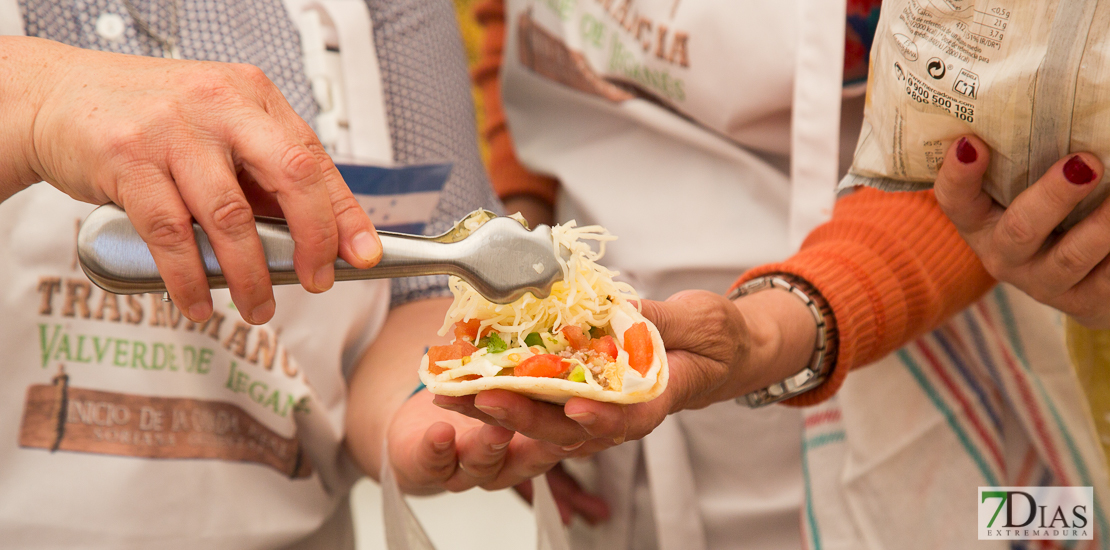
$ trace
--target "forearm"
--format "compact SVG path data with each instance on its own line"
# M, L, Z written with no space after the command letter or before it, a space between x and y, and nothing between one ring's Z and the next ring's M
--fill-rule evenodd
M355 461L367 474L377 479L380 469L383 444L391 418L400 406L407 400L419 383L417 371L427 346L446 344L448 339L436 334L443 322L444 314L451 303L450 298L438 298L407 303L392 310L381 332L362 358L351 377L347 415L346 445Z
M35 119L42 101L50 88L51 84L67 71L69 55L75 49L53 41L24 37L0 36L0 202L41 179L42 168L38 166L34 149L33 129Z
M500 74L506 31L504 0L487 0L475 6L476 17L484 32L480 55L480 59L473 73L473 80L481 96L485 112L485 125L480 129L490 148L489 172L492 184L498 196L508 201L513 197L525 196L549 205L554 204L558 181L552 178L532 173L520 163L516 157L502 105Z
M888 193L865 189L838 201L832 220L810 234L799 253L782 263L763 266L744 275L742 281L769 273L782 272L796 275L810 282L828 302L836 319L839 339L836 367L827 383L816 390L793 400L791 404L804 405L818 402L833 395L850 369L871 363L923 333L934 328L950 316L976 301L995 283L940 209L931 192L907 193Z

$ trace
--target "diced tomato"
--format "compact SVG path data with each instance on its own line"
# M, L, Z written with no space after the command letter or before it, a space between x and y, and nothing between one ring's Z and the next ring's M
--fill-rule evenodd
M606 335L592 340L591 339L589 346L590 350L603 355L607 355L610 361L616 359L618 352L617 344L613 336Z
M564 362L562 358L557 355L551 354L534 355L526 359L514 368L514 376L547 377L553 378L560 376L571 369L571 364L568 362Z
M454 345L459 349L460 357L468 357L474 353L479 349L471 344L467 342L456 342ZM649 343L650 346L650 340Z
M646 375L651 364L654 351L651 336L645 322L637 322L624 332L624 348L629 356L629 365L636 370L642 375Z
M467 342L464 341L442 346L434 346L430 347L427 354L429 359L429 371L433 374L439 374L445 370L435 364L439 361L454 360L469 356L475 352L477 348Z
M588 349L589 343L589 338L583 330L577 326L569 325L562 328L561 332L566 339L568 340L570 348L580 350Z
M455 342L468 341L472 343L476 342L478 339L478 334L480 327L480 320L476 319L472 319L468 321L460 321L455 323L454 328Z

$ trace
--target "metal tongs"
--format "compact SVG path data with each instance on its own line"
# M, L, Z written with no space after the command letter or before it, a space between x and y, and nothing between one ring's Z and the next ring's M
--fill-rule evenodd
M382 260L370 269L357 269L339 258L335 263L335 280L342 281L445 274L458 276L472 285L476 291L495 303L510 303L530 292L538 298L548 297L553 284L564 276L554 251L551 227L540 225L531 231L515 219L496 216L489 211L479 210L470 214L443 235L429 237L379 231L383 252ZM97 208L82 223L78 236L78 257L82 268L92 282L107 291L119 294L135 294L166 291L165 286L147 246L120 207L110 204ZM284 220L257 218L256 223L273 285L299 283L293 268L294 243ZM207 236L197 223L193 227L211 288L226 288L227 284ZM467 229L484 220L484 224L471 231Z

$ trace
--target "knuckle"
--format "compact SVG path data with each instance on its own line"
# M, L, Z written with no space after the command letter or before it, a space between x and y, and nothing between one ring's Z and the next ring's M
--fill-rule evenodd
M299 144L288 146L280 155L278 161L281 172L288 182L298 187L305 187L316 182L320 173L318 160L309 149Z
M247 276L240 277L228 283L232 291L232 296L237 306L243 311L248 311L250 306L249 298L259 295L264 283L269 281L268 274L260 269L251 269Z
M146 132L142 126L134 122L122 121L109 129L104 137L104 141L108 154L114 158L127 160L141 157L147 143Z
M239 94L233 80L226 73L218 72L208 72L191 80L186 87L190 96L197 104L210 105L224 105L234 98L238 98Z
M269 88L273 84L263 70L254 65L244 63L234 65L233 69L239 77L255 86L260 87Z
M252 209L245 199L236 195L230 194L219 201L217 206L212 213L212 221L216 230L229 236L234 239L242 238L249 234L253 226L254 217Z
M1037 239L1037 235L1033 224L1028 215L1017 209L1011 209L1001 219L999 223L999 228L1003 239L1017 245L1022 246L1035 244Z
M1063 242L1055 247L1052 256L1052 262L1055 267L1066 274L1075 274L1085 272L1093 265L1095 260L1083 247L1077 246L1069 242Z
M193 244L192 224L189 220L170 215L156 216L148 231L148 240L151 245L172 250L178 250Z
M364 212L361 206L351 194L346 194L333 201L333 211L336 219L345 219L349 217L353 217L364 216Z

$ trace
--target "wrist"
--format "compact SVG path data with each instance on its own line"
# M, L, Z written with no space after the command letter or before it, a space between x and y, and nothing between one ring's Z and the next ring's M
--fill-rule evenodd
M6 55L0 65L0 126L0 201L37 182L47 178L35 151L36 124L44 104L51 93L74 64L70 59L75 48L45 39L22 37L0 37L0 48Z
M809 309L790 292L777 288L736 298L733 303L744 317L751 335L750 361L735 398L778 382L803 370L810 364L817 338L817 326Z

